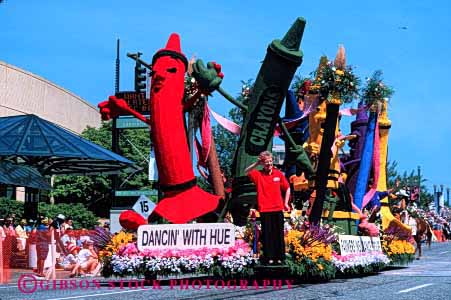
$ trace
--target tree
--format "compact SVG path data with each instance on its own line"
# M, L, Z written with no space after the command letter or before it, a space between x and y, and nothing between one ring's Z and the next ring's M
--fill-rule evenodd
M111 204L112 195L111 192L112 182L110 177L99 175L94 175L90 176L57 176L52 193L57 203L71 203L75 202L84 204L90 209L100 216L107 217ZM142 168L142 171L132 174L126 174L124 173L119 176L119 184L121 189L150 189L150 183L147 176L148 165L148 161L150 150L150 136L147 129L123 129L120 135L120 146L121 154L137 164L138 167ZM81 136L111 151L112 127L111 122L104 122L99 129L88 127L83 132Z
M79 203L75 204L68 204L50 205L46 203L39 203L39 214L46 217L55 218L58 214L62 214L67 217L71 217L74 224L74 229L79 229L84 228L89 229L93 229L95 225L98 225L97 221L98 219L91 211L87 210L84 205ZM17 221L25 217L24 210L24 203L19 201L12 201L6 198L0 198L0 216L10 216L14 215Z
M395 181L398 180L400 181L400 187L408 190L412 187L418 186L418 176L413 169L409 174L406 170L402 175L397 171L398 163L395 161L389 161L387 164L387 174L388 186L392 188L395 184ZM427 179L421 176L420 189L420 200L419 207L427 208L434 198L432 194L428 190L426 186Z

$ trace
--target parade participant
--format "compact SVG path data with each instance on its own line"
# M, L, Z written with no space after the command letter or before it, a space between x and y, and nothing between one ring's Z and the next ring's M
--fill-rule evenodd
M368 211L369 218L369 222L374 222L376 218L377 213L380 211L381 207L381 200L390 195L391 195L394 190L399 186L399 182L396 182L396 187L394 188L389 189L385 191L376 191L371 199L365 207ZM371 181L369 184L369 189L371 189L372 183Z
M282 172L274 168L272 154L268 151L264 151L259 154L258 160L246 168L245 172L252 182L256 185L257 193L257 203L262 226L262 241L264 257L264 261L270 264L276 262L280 264L284 261L285 257L284 228L284 223L283 210L290 210L289 204L290 192L289 184ZM263 166L263 170L254 170L258 166ZM282 199L282 192L285 192L285 200Z

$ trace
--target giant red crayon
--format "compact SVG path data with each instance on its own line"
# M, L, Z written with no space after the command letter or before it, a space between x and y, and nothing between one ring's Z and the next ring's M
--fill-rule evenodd
M183 99L184 95L184 78L188 63L180 48L180 37L176 34L172 34L169 39L165 48L160 50L154 55L152 63L151 96L151 119L147 121L150 125L152 141L155 146L155 155L159 176L160 189L164 192L164 196L157 205L154 212L173 223L184 223L204 214L215 210L218 204L219 197L208 193L197 186L192 165L185 128ZM102 113L102 108L110 111L116 109L125 110L141 119L140 115L129 108L124 107L123 103L116 104L121 101L110 96L111 107L104 103L100 104Z

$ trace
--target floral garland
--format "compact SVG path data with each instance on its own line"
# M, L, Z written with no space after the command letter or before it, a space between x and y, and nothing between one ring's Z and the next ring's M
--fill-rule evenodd
M136 243L129 243L121 248L109 258L103 260L104 265L103 276L108 277L113 276L160 276L177 275L190 273L195 274L209 274L227 277L235 275L242 276L252 274L253 268L257 261L247 243L241 240L237 240L235 246L225 249L213 248L204 248L193 250L170 249L161 251L153 250L148 250L140 252L136 247Z
M105 245L99 252L100 259L101 258L111 256L115 253L121 248L131 242L132 242L134 237L132 233L128 233L123 231L121 231L116 234L112 236L110 242Z
M394 91L392 88L386 85L382 81L382 70L376 70L371 77L366 79L367 81L366 87L362 91L362 99L366 106L370 107L370 106L381 103L383 101L387 101L393 95Z
M332 261L332 248L331 244L335 241L334 235L326 228L316 227L312 226L311 228L298 230L294 229L288 231L286 238L286 244L288 257L287 264L292 275L303 278L312 278L329 279L334 277L336 269Z
M337 96L345 103L350 103L353 99L358 97L358 87L360 83L360 79L354 74L351 66L347 66L342 69L336 68L332 62L329 62L321 66L318 71L312 72L316 79L315 80L312 88L317 87L319 93L322 98L330 100L332 96Z
M384 238L382 242L382 247L384 251L391 261L391 265L404 265L409 263L414 260L415 252L415 248L412 243L406 240L396 239L391 240Z
M294 92L298 97L303 96L307 93L309 89L312 82L312 79L308 77L303 77L299 75L295 75L294 79L294 83L293 83L291 88L292 88Z
M358 275L367 273L371 273L380 271L390 263L390 259L384 254L380 252L374 251L376 252L370 252L351 254L346 255L342 256L334 253L332 257L332 261L340 275Z

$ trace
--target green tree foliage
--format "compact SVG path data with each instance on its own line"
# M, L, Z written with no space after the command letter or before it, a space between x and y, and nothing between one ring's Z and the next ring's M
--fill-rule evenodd
M44 203L39 203L39 214L53 218L59 214L62 214L67 217L72 217L74 229L79 229L83 228L88 229L94 229L94 226L98 225L97 218L94 213L87 209L84 205L80 203L72 204L66 204L64 203L55 205L51 205Z
M90 176L57 176L55 180L54 189L52 193L57 203L82 203L95 212L100 216L108 216L112 198L111 189L112 184L110 176L92 175ZM150 183L147 176L148 166L148 161L150 150L150 137L148 129L123 129L120 135L120 146L121 154L137 164L142 170L133 174L126 174L124 173L119 176L119 184L121 189L150 189ZM89 127L83 131L81 136L111 151L112 127L111 122L104 122L99 129Z
M387 165L387 174L388 186L391 187L395 186L396 179L400 181L400 187L405 189L409 189L411 187L419 186L418 185L419 180L417 172L413 169L409 174L406 170L402 175L398 172L398 163L395 161L389 161ZM420 192L420 204L419 202L420 207L427 208L433 200L433 195L427 190L426 184L428 180L421 175Z
M14 215L16 216L16 219L22 219L24 212L23 206L23 202L16 201L5 198L0 198L0 216L1 218L5 218L9 216Z
M60 204L52 205L45 203L39 203L39 214L45 217L55 218L58 214L62 214L67 217L72 217L74 226L74 229L82 229L80 228L93 229L98 223L98 218L81 203L73 204ZM15 215L17 220L23 219L24 214L24 203L19 201L12 201L8 199L4 198L0 198L0 216L6 216Z

